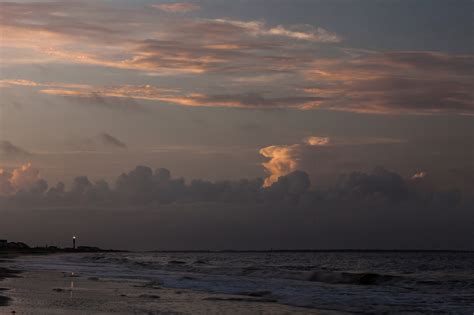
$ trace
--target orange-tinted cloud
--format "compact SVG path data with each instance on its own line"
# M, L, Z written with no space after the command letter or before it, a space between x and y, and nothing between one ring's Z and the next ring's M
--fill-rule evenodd
M427 175L427 173L423 171L421 171L416 173L410 178L413 180L417 180L425 178Z
M327 101L320 106L327 109L368 113L403 114L441 114L445 113L474 114L474 55L456 55L428 52L393 52L391 53L374 53L345 60L335 60L319 63L315 63L311 69L305 71L307 80L319 83L304 89L309 94L325 97Z
M307 107L317 106L323 99L315 96L299 95L280 97L270 97L257 93L210 95L199 93L186 93L182 90L176 89L161 88L151 85L135 86L131 85L113 86L99 86L59 83L44 83L22 80L0 80L0 87L22 86L36 88L42 94L59 96L87 98L95 99L99 97L102 98L118 98L154 101L185 106L220 107L253 108L271 109L274 108L288 108L303 109Z
M59 1L48 3L0 3L4 18L0 23L3 35L1 45L10 48L36 50L39 61L43 60L97 65L122 69L130 69L157 74L179 74L186 73L197 74L209 72L244 71L247 67L251 72L256 64L258 70L273 71L279 67L270 61L279 61L278 57L286 57L286 52L276 47L284 48L288 39L311 42L336 42L340 40L337 35L321 28L310 26L278 26L273 28L260 21L244 21L221 19L200 19L183 16L157 16L159 12L147 10L135 11L131 14L125 9L96 2ZM198 5L189 3L154 4L154 7L170 12L183 12L197 9Z
M155 76L186 76L191 79L171 93L157 88L145 89L125 83L122 87L108 87L100 86L82 87L56 83L42 86L42 93L51 95L116 97L149 100L189 106L210 106L256 108L286 108L303 110L320 109L366 113L393 114L474 114L474 55L418 51L379 52L346 48L337 45L341 40L340 36L324 29L309 25L270 25L260 20L205 19L183 15L167 14L157 10L136 9L132 10L95 1L56 1L27 3L0 3L3 18L0 22L2 33L1 47L7 49L13 57L15 49L25 54L26 59L5 58L5 64L30 62L36 58L36 63L67 63L79 65L91 65L132 71ZM154 5L170 11L182 12L193 8L194 4L178 2ZM0 86L36 87L26 80L10 82L4 80ZM203 80L209 82L206 92L198 88Z
M299 161L302 149L306 146L324 146L328 144L330 140L326 137L320 137L312 136L304 139L304 144L282 145L274 145L263 148L258 152L265 157L270 159L269 161L262 163L263 166L269 175L264 182L264 187L268 187L277 181L279 177L284 176L297 169L299 165Z
M6 169L0 167L0 196L3 196L13 194L23 189L27 189L31 187L41 179L38 169L32 167L31 162L14 169L9 173Z
M328 137L320 137L312 136L305 139L305 143L312 146L325 145L329 144L330 140Z
M278 178L287 174L297 169L298 163L298 157L295 151L299 148L299 144L288 146L281 146L275 145L266 147L261 149L259 152L262 156L271 159L267 162L262 163L263 166L268 173L268 177L264 180L264 187L268 187L278 180Z

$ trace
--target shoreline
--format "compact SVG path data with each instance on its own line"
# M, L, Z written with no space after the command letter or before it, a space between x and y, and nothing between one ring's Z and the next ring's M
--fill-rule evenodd
M4 280L8 278L18 277L18 276L21 272L21 271L8 268L0 266L0 307L5 306L7 306L11 300L11 298L2 294L5 292L9 290L9 288L6 288L2 286ZM15 257L11 256L3 257L0 254L0 264L6 262L5 258L9 259L13 259Z
M278 303L271 297L264 294L260 296L239 294L226 294L197 291L190 289L180 289L164 287L160 281L154 281L135 279L118 279L102 277L93 277L72 272L40 270L21 270L21 277L16 277L16 271L10 268L15 264L15 257L10 257L4 261L0 255L0 270L5 270L5 274L14 273L12 277L6 277L0 281L0 287L6 287L5 305L0 304L1 312L9 313L26 314L113 314L159 314L163 313L184 314L238 314L242 313L251 314L318 314L327 315L342 314L340 312L292 306Z
M10 248L0 248L0 307L7 306L11 302L11 298L2 293L11 289L2 287L2 284L5 279L17 277L22 271L5 267L4 263L11 261L20 256L50 255L57 254L72 254L76 253L79 254L96 252L94 253L107 252L127 252L120 250L105 250L97 247L84 246L81 248L74 249L70 248L64 248L52 247L46 248L42 247Z

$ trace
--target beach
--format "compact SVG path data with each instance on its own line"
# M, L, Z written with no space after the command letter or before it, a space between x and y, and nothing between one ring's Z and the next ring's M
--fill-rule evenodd
M24 272L20 278L10 278L1 284L9 288L8 294L12 299L9 305L0 310L3 313L10 313L14 311L18 314L153 314L157 313L178 314L222 314L226 313L283 314L330 314L330 312L319 312L306 309L279 305L262 298L228 295L212 295L186 290L178 290L162 288L158 285L144 281L121 281L106 279L98 279L67 275L60 272L36 271Z
M337 312L311 309L278 304L273 298L255 295L212 294L193 290L167 288L157 281L153 281L132 279L102 278L62 271L38 270L23 270L18 276L5 278L0 283L4 296L0 301L0 314L7 314L176 314L340 314ZM2 263L11 266L15 266L15 258ZM2 269L7 274L13 272ZM38 257L27 257L33 260Z

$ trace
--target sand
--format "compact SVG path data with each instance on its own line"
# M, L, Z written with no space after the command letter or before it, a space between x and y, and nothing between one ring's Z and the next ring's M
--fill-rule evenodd
M84 276L52 271L24 271L19 277L7 278L0 282L0 286L9 289L3 293L12 299L7 306L0 306L0 314L53 314L334 314L334 312L324 311L283 305L273 302L270 298L233 295L212 294L187 290L179 290L161 287L159 283L134 280L91 278Z
M0 282L6 278L14 277L18 276L19 272L8 268L0 267ZM8 289L0 286L0 307L8 305L10 298L4 295L3 296L3 292L10 290ZM5 261L1 260L0 259L0 263Z

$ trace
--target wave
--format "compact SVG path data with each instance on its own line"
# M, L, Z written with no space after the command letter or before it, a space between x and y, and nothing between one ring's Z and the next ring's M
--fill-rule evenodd
M312 281L325 283L332 284L343 284L366 285L378 285L391 283L398 282L403 279L399 276L387 275L367 272L359 273L342 272L320 271L314 271L307 280Z
M191 274L235 276L239 277L262 278L284 279L317 282L329 284L372 285L395 285L409 280L397 275L380 274L373 272L366 272L332 271L324 269L319 269L315 266L281 265L278 266L253 264L245 266L217 265L209 261L198 259L188 260L179 260L171 258L158 261L150 260L137 260L137 257L116 257L95 255L87 257L87 259L103 263L115 263L132 265L141 268Z

